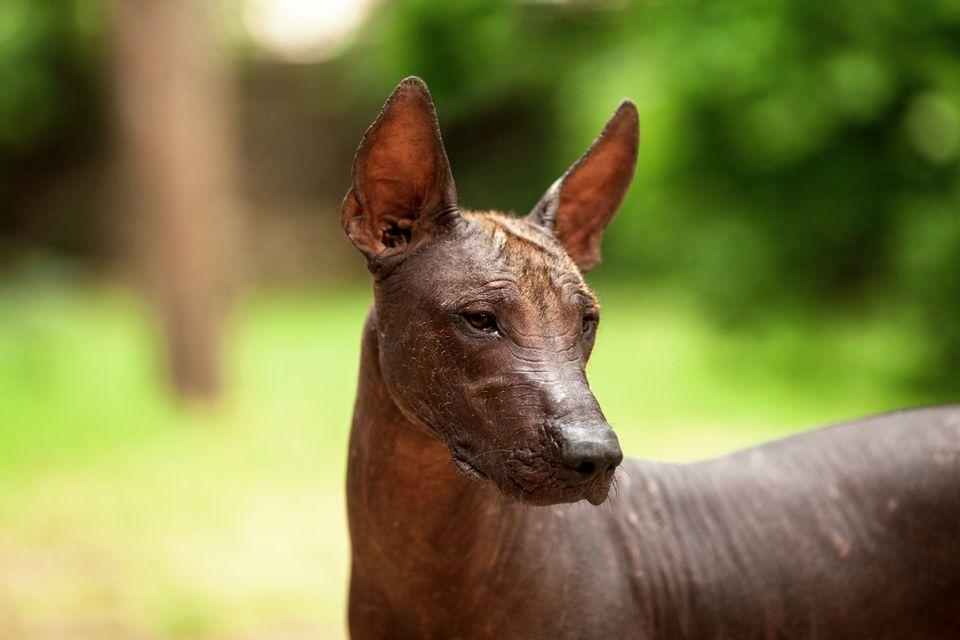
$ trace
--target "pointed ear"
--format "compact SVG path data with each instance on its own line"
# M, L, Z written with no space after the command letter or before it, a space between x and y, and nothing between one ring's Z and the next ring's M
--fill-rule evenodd
M635 104L628 100L624 100L607 123L597 140L558 181L554 183L527 217L531 221L551 231L584 273L600 263L600 243L603 230L611 220L622 202L633 176L636 163L639 138L638 114Z
M389 249L401 249L431 230L456 207L456 190L440 135L434 104L425 83L419 78L409 76L397 86L382 108L377 118L364 134L353 162L353 184L342 203L342 225L355 246L370 259Z

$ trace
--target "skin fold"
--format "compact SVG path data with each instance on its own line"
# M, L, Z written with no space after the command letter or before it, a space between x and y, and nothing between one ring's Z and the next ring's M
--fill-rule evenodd
M411 77L398 86L361 142L343 209L344 230L366 260L374 282L374 304L364 326L360 376L349 451L347 491L352 550L349 621L353 638L960 638L960 407L943 407L900 412L823 429L711 460L681 466L624 458L584 375L599 323L600 307L581 274L598 264L601 233L618 208L632 177L639 139L635 106L625 100L594 143L525 218L459 208L432 101L423 82Z

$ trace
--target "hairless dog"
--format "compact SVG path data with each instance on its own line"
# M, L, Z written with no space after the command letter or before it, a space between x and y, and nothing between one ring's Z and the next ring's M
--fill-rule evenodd
M632 179L639 139L637 110L624 100L589 150L551 188L526 218L460 208L431 98L422 80L409 77L397 87L360 143L342 213L346 234L365 257L374 282L374 304L364 327L360 378L350 443L347 488L352 550L349 623L353 638L585 638L960 638L960 406L895 412L801 435L691 465L623 459L617 439L588 386L585 370L601 316L596 299L581 275L598 264L601 233L616 211Z

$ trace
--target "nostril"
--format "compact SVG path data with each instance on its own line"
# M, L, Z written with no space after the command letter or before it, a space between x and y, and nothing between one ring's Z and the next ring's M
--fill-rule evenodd
M607 426L601 429L595 425L584 426L574 425L563 428L558 454L563 472L570 481L579 483L589 481L600 476L608 479L622 460L622 453L613 431Z
M595 469L595 465L591 460L581 462L576 468L577 472L583 475L590 475L594 473Z

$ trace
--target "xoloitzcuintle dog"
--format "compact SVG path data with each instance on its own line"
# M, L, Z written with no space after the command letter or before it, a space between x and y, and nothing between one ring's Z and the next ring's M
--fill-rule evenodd
M930 408L894 413L808 433L705 462L673 464L626 460L583 372L595 341L600 307L581 274L598 264L600 236L624 197L634 170L639 137L637 108L624 100L590 149L556 182L526 218L460 209L431 98L422 80L409 77L397 87L362 140L353 165L353 184L343 203L343 226L373 275L375 302L364 327L360 378L350 444L347 489L352 551L349 622L353 638L565 638L960 638L960 407ZM600 509L606 498L616 475L618 492Z

